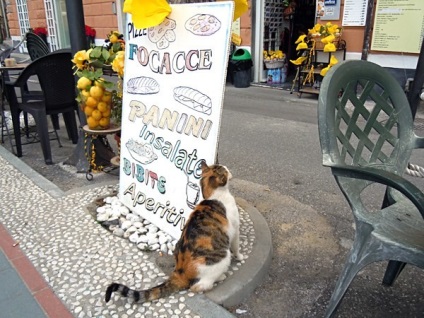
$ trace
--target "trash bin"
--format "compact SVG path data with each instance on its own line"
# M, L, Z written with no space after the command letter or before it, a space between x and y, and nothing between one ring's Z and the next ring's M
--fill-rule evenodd
M230 60L228 72L232 75L233 85L238 88L244 88L250 86L251 78L251 68L253 65L250 53L245 49L240 48L240 49L235 50Z

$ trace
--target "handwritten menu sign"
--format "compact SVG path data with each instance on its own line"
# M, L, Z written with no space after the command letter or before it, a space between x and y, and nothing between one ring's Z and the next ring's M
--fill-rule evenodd
M371 46L371 50L398 52L419 53L424 33L424 0L379 0L377 3L373 33Z
M233 12L233 2L215 2L215 3L181 4L172 6L172 12L160 25L138 31L129 21L126 48L120 163L119 197L121 201L133 211L162 229L175 238L179 238L181 231L193 208L202 198L199 183L201 172L200 164L203 159L210 165L214 162L216 155L223 100Z
M365 26L366 18L367 14L368 0L345 0L344 5L343 18L342 22L342 26Z

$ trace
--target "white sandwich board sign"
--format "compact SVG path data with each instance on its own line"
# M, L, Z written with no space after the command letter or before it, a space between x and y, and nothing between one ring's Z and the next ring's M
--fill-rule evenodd
M233 13L233 2L222 2L172 5L172 12L160 25L146 29L136 30L130 20L127 28L121 141L120 162L119 199L130 209L159 227L175 238L179 238L181 231L193 208L202 198L199 183L201 173L200 164L203 159L209 164L213 163L216 157L221 117Z

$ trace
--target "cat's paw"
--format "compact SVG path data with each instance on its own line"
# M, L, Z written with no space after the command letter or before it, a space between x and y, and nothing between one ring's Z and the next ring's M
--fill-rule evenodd
M242 261L244 258L243 254L239 253L238 252L235 256L237 260Z
M200 281L192 286L190 288L191 291L199 293L202 292L208 291L213 288L213 283L209 282L204 282Z

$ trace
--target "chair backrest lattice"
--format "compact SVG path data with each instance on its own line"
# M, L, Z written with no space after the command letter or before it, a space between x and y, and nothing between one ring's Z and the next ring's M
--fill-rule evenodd
M398 83L390 75L386 70L375 64L363 61L345 61L333 67L324 78L321 89L318 113L319 119L320 138L325 165L379 166L383 169L402 174L408 162L412 147L413 125L412 116L406 96ZM335 75L336 69L340 69Z
M384 91L380 94L381 89L376 83L368 81L357 82L353 81L346 88L339 100L335 109L336 113L336 121L335 125L341 159L346 163L361 165L379 162L382 163L387 162L399 141L397 134L397 127L398 119L395 110L388 94Z

